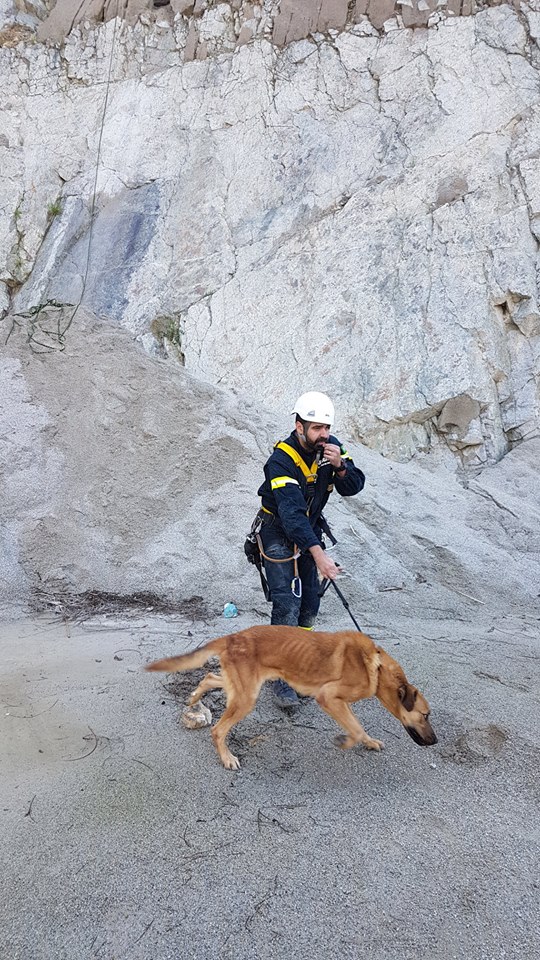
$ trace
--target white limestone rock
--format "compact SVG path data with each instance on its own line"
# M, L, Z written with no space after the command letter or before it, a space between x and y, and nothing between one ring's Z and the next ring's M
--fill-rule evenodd
M0 283L0 318L2 318L7 312L9 308L10 300L9 292L6 284L1 282Z
M540 315L538 296L538 153L540 149L540 74L526 33L526 20L506 5L443 21L436 29L391 31L386 37L365 35L357 27L300 39L281 50L257 36L233 51L240 25L238 9L224 3L200 7L191 19L178 13L172 28L157 28L152 20L120 29L114 20L95 27L80 23L60 51L34 43L22 58L15 49L0 49L7 77L0 151L4 176L0 188L0 278L19 312L51 300L82 305L150 343L155 324L167 316L177 325L180 341L172 352L195 376L250 393L279 412L287 411L308 380L335 395L342 425L352 436L402 460L425 452L444 462L473 467L498 459L518 440L535 434L539 423L538 366ZM437 426L441 408L464 393L481 408L472 431L455 443ZM207 59L183 62L192 27L198 35L192 53Z
M509 54L525 55L528 41L527 32L523 23L517 11L505 3L504 5L491 7L476 14L475 19L475 28L477 39L488 45L502 50Z
M212 715L210 709L201 702L191 706L186 706L181 713L181 721L184 727L191 729L200 729L211 725L212 721Z

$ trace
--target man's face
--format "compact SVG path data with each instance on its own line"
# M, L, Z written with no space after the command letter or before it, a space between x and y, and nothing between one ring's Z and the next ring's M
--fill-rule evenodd
M330 435L330 425L310 422L305 427L299 422L297 422L297 433L307 449L314 451L319 445L327 443Z

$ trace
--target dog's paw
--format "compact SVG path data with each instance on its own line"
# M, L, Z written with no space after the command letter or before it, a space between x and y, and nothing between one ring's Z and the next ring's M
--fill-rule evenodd
M366 748L370 750L380 751L384 746L383 742L372 738L368 738L365 742Z
M228 755L222 758L222 761L225 768L231 770L240 770L240 762L236 756L229 752Z

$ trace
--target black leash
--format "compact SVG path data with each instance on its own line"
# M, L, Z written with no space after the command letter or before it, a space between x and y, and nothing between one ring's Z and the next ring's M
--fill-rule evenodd
M322 581L322 582L319 594L322 597L330 585L331 584L333 586L345 608L359 632L363 632L362 631L351 611L348 602L334 580L326 579Z

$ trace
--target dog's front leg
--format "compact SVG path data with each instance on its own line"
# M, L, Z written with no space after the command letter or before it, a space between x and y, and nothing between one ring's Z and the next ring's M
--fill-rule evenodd
M221 718L211 730L213 741L220 758L225 768L233 770L240 770L240 763L237 757L231 753L224 740L231 728L247 715L253 708L256 700L234 694L229 696L226 708Z
M383 742L370 737L358 721L349 704L335 695L334 684L326 684L321 689L316 699L323 710L335 720L346 731L347 736L342 734L335 737L335 742L341 749L349 749L361 742L367 749L379 751L383 746Z

